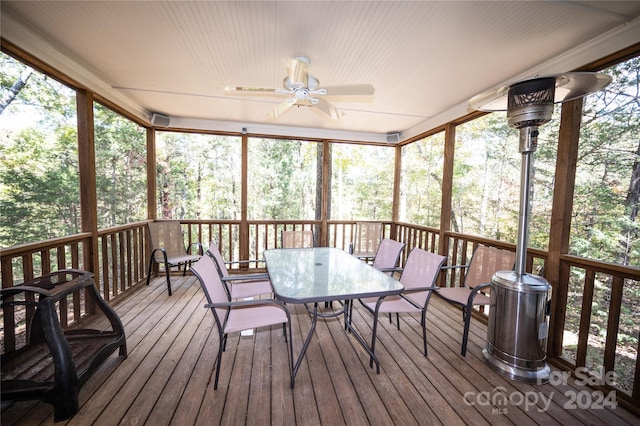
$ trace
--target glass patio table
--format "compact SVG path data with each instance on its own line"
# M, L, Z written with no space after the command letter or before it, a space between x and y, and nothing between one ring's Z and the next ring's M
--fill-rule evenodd
M318 317L336 317L344 314L345 326L365 349L376 364L378 374L380 370L379 362L370 347L350 324L348 306L355 298L378 297L400 294L405 289L399 281L377 270L353 256L337 248L323 247L314 248L286 249L271 249L264 252L265 261L276 298L287 303L304 304L312 317L311 326L293 370L292 387L299 367L315 329ZM320 302L343 301L342 309L338 311L321 312L317 309ZM314 308L308 307L312 303Z

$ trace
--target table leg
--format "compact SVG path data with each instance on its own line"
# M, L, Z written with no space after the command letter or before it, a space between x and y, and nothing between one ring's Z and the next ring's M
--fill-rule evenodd
M291 381L291 388L293 389L296 376L303 358L308 348L311 339L315 331L318 317L335 317L340 315L344 315L345 329L356 337L357 340L370 356L370 366L372 367L374 361L376 365L376 373L380 375L380 364L372 349L357 331L351 324L350 312L349 308L352 302L354 301L348 300L343 304L343 312L324 314L318 312L318 303L314 303L313 309L306 309L311 314L312 320L311 327L306 337L299 355L294 366Z
M299 356L294 366L291 381L291 388L293 389L296 376L302 360L304 356L309 345L311 339L315 331L317 321L318 313L318 303L315 303L313 310L308 310L312 317L311 327L306 338L304 342Z
M351 319L347 314L348 304L345 304L345 328L355 336L357 340L360 344L367 352L370 356L370 367L374 361L376 365L376 373L380 375L380 364L377 358L369 345L365 341L359 333L354 328L351 323ZM354 303L351 300L350 303Z

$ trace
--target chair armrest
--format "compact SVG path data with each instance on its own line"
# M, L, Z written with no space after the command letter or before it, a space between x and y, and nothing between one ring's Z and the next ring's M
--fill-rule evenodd
M190 245L189 249L192 250L192 247L195 246L198 248L197 253L197 254L202 256L203 254L204 253L202 244L199 242L194 242Z
M464 265L456 265L446 266L442 266L441 269L455 269L466 268L470 265L466 264Z
M374 268L377 269L378 271L385 272L402 272L403 270L403 268L396 267L394 268Z
M428 287L420 287L408 289L406 289L402 292L405 294L427 291L436 291L440 289L442 287L436 286L430 286Z
M247 260L229 261L225 261L225 264L229 265L234 264L256 263L262 263L266 262L262 259L250 259L252 260Z
M205 304L204 307L207 308L229 308L241 306L242 307L253 306L272 305L276 305L280 308L287 312L287 316L289 314L289 310L284 303L278 300L274 299L256 299L254 300L243 300Z
M469 297L471 301L479 291L480 292L482 289L493 286L493 284L491 283L483 283L485 284L480 284L472 288Z
M266 273L256 273L258 274L235 275L231 275L221 278L223 282L242 281L249 281L268 280L270 276Z
M167 257L165 248L160 247L152 250L151 255L152 260L157 263L155 256L156 252L161 252L166 262Z

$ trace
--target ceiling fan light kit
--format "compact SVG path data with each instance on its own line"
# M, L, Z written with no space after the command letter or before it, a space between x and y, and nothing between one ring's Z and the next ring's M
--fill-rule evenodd
M531 211L530 197L532 184L532 157L537 147L538 127L551 121L554 103L573 100L602 89L610 83L611 77L601 73L577 72L539 77L522 81L477 95L469 101L469 108L484 111L507 110L508 125L520 130L519 150L522 155L519 218L516 246L516 260L514 270L496 272L492 279L491 300L487 333L487 344L483 352L484 360L495 370L512 379L534 384L543 384L549 381L550 369L546 362L546 347L548 332L547 315L549 284L543 277L525 273L525 266L529 232L528 228Z
M337 120L345 114L326 100L321 97L326 96L372 96L375 91L372 85L366 84L321 87L318 79L309 73L310 59L304 56L298 56L287 61L287 75L283 80L283 88L267 88L247 86L226 86L225 91L232 93L237 92L272 93L276 95L285 95L289 97L274 108L268 115L268 120L275 120L291 109L294 105L312 107L326 117Z

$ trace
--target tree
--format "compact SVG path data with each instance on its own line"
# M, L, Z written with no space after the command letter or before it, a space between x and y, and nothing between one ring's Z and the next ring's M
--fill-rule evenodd
M80 216L75 98L72 90L4 54L0 54L2 98L2 111L0 115L0 175L2 179L0 186L0 245L5 246L48 239L78 233Z
M574 207L574 220L572 226L571 250L578 255L606 260L626 265L639 265L640 248L638 244L638 234L639 228L637 220L640 186L638 161L640 152L640 58L634 58L604 71L613 77L612 83L603 90L587 97L585 101L580 141Z

